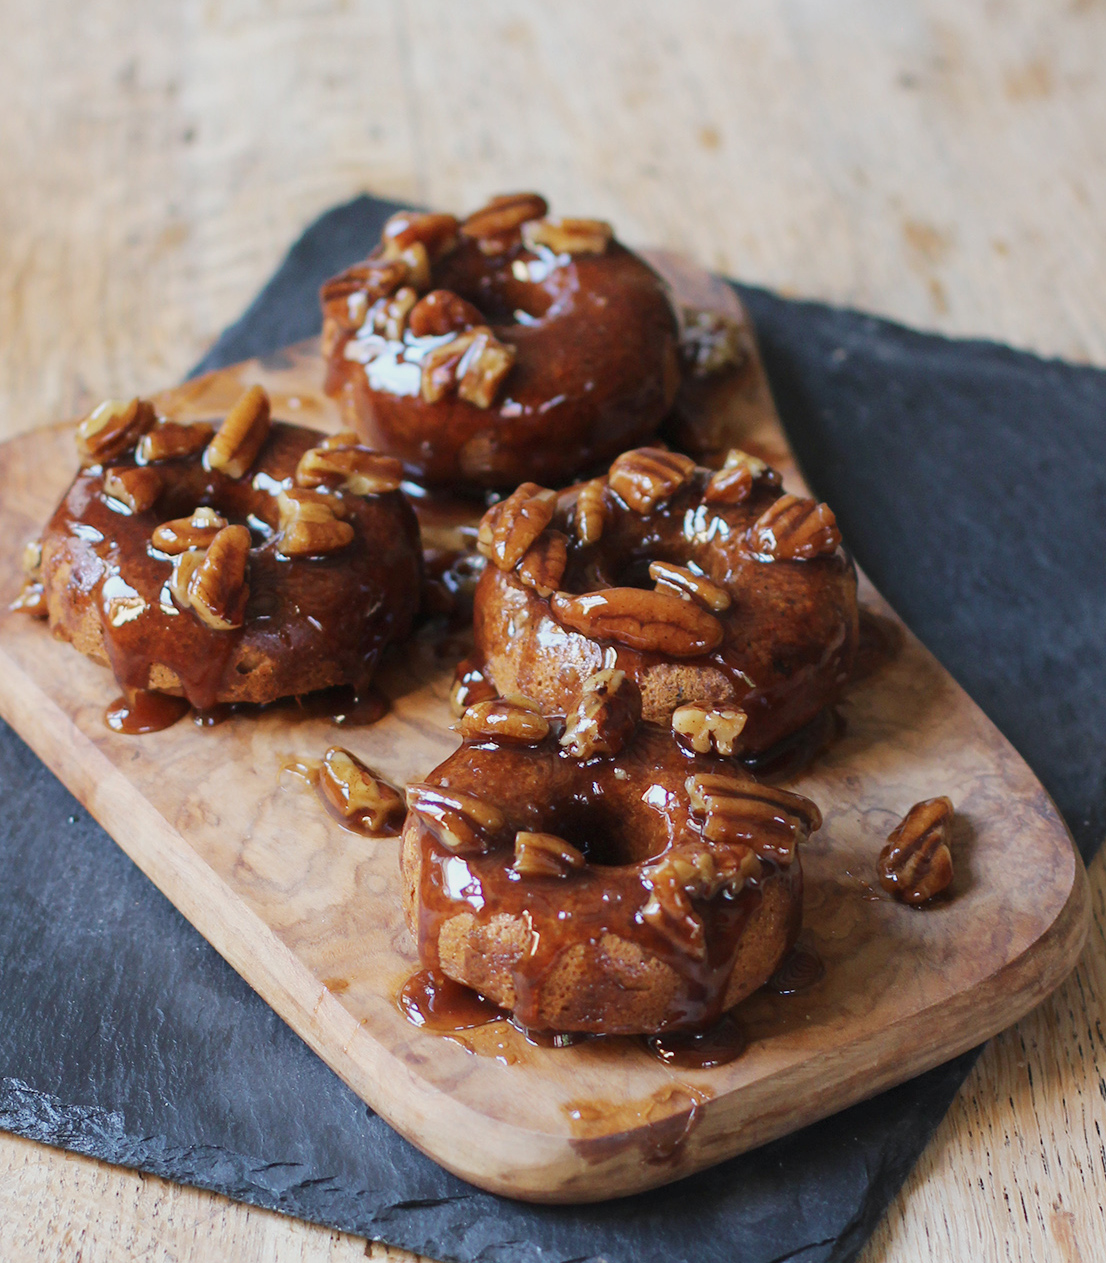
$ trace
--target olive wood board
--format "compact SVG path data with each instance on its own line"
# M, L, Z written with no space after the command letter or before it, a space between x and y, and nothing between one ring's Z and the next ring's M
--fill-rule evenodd
M386 659L377 681L392 703L390 714L372 727L349 729L284 708L237 716L206 730L186 720L161 733L135 737L109 731L102 712L118 691L108 672L52 638L43 624L5 608L20 586L20 550L48 517L76 468L71 425L26 434L0 447L0 598L0 712L149 877L250 984L365 1101L410 1141L451 1171L489 1191L539 1202L592 1201L636 1192L676 1179L790 1132L940 1063L1012 1024L1058 985L1079 957L1089 918L1084 867L1051 800L1018 754L940 665L904 627L897 652L850 690L841 707L846 731L811 767L786 784L818 802L825 824L801 849L805 884L803 939L826 963L822 981L792 996L758 992L737 1010L750 1042L741 1058L717 1068L690 1071L663 1064L632 1039L594 1040L563 1048L536 1047L504 1021L445 1037L414 1027L397 1009L396 992L419 963L401 912L397 839L371 840L345 831L322 810L313 793L290 787L283 766L343 744L397 786L423 778L457 745L448 704L453 664L466 650L465 638L424 632ZM341 425L335 406L322 395L319 347L311 342L193 380L158 397L159 408L182 419L218 416L254 380L268 387L277 416L332 431ZM914 802L948 794L957 811L953 847L956 875L950 894L921 909L907 908L879 890L874 863L889 831ZM790 489L802 489L748 328L748 364L737 377L691 401L706 446L744 445L780 468ZM733 290L673 256L651 255L683 300L740 314ZM862 576L861 603L887 619L895 616Z

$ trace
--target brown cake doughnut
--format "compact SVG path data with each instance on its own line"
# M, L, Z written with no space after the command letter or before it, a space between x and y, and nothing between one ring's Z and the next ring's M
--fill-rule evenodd
M401 492L399 462L359 447L351 434L331 439L303 427L270 421L269 399L253 386L233 408L217 433L206 422L188 425L157 417L148 401L102 404L77 428L82 467L42 535L40 575L36 576L53 633L112 669L125 691L150 690L180 695L201 710L219 702L265 702L338 684L367 685L386 644L407 634L417 607L421 568L417 522Z
M410 786L402 852L405 912L425 967L439 970L513 1012L520 1023L532 1029L624 1034L704 1028L766 981L794 942L801 919L801 868L795 846L821 824L817 806L798 795L760 785L718 759L686 751L663 728L636 723L641 698L632 682L617 670L592 676L562 732L522 699L478 703L462 717L463 746L420 784Z
M841 548L834 516L827 506L782 493L776 472L745 452L731 452L723 469L713 473L678 453L645 447L618 456L608 475L557 494L528 482L487 512L480 527L479 548L490 561L476 589L475 644L486 676L501 694L520 693L534 699L545 714L564 714L587 676L604 666L619 666L642 688L645 719L691 730L702 727L703 715L679 709L702 702L707 711L743 711L745 727L723 752L762 753L809 722L836 700L850 672L858 637L855 569ZM707 749L711 740L699 732L699 748Z
M322 287L327 390L343 400L348 419L372 445L400 457L409 476L426 485L476 489L512 487L529 477L560 485L655 432L674 397L679 382L677 322L664 285L647 264L613 239L610 227L601 221L548 219L546 201L535 193L501 196L462 222L449 215L402 212L388 220L381 243L369 257Z

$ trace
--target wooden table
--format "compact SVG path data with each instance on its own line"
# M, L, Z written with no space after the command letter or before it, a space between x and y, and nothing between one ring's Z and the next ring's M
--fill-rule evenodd
M300 228L322 209L363 189L458 209L506 188L540 187L558 210L610 218L627 241L682 249L724 272L790 293L850 304L954 335L977 335L1106 366L1106 7L1101 0L912 0L627 2L446 0L209 0L203 4L0 0L0 436L76 413L103 396L150 390L176 379L247 302ZM1096 920L1081 968L1049 1002L991 1044L865 1253L864 1261L1106 1259L1106 1042L1099 1016L1106 997L1106 863L1091 865ZM7 1136L0 1136L0 1239L4 1261L337 1260L412 1256Z

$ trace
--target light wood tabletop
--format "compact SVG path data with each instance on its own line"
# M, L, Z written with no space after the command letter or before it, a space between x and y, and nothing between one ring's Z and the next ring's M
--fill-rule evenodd
M1106 366L1106 4L1101 0L842 0L833 6L804 0L607 0L498 0L211 0L190 4L0 0L0 436L75 414L103 396L151 391L177 379L248 302L301 228L322 210L363 190L460 210L501 189L540 188L559 211L609 218L627 242L679 249L722 272L787 293L849 304L947 334L991 337L1049 355ZM1106 1043L1100 1017L1106 996L1106 863L1091 865L1095 920L1082 965L1050 1001L990 1044L863 1255L863 1260L1092 1260L1106 1258ZM0 1134L0 1242L5 1263L44 1259L102 1262L411 1259L410 1255Z

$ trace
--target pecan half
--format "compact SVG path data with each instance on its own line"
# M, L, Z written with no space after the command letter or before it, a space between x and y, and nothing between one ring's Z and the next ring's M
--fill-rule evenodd
M698 656L716 649L723 639L723 626L717 618L692 602L667 592L625 588L611 588L579 595L556 592L550 599L552 613L562 625L593 639L613 641L641 651L659 653L678 658Z
M41 578L41 571L43 550L41 540L36 539L28 542L24 548L21 560L25 578L21 592L9 607L11 610L27 614L33 617L45 618L49 615L44 588Z
M669 498L690 481L695 471L695 462L685 455L661 449L644 447L624 453L617 458L610 468L608 480L610 487L632 509L643 514L649 513L659 504Z
M192 609L207 626L217 630L230 630L243 625L245 605L248 595L247 569L250 547L250 534L245 526L226 526L219 531L193 571L188 582L187 592Z
M465 236L476 240L482 252L490 254L501 253L517 240L519 231L524 223L543 217L549 209L545 199L535 193L517 193L493 197L486 205L466 218L461 225L461 233Z
M654 580L658 590L695 600L705 608L715 612L725 611L732 604L732 597L726 589L686 567L662 561L654 561L649 564L649 577Z
M408 324L409 314L418 303L418 292L412 286L403 286L390 298L379 299L372 309L374 330L390 341L402 341Z
M156 415L152 402L133 397L130 401L108 400L101 403L79 422L76 432L77 449L84 464L102 464L113 460L135 448L141 437L156 423Z
M402 481L402 462L396 458L379 453L355 443L349 445L327 444L307 450L300 459L295 472L294 481L298 487L313 488L322 486L345 490L360 496L384 494L398 490Z
M189 548L175 556L168 582L169 589L177 604L183 609L188 609L192 606L189 588L192 577L198 567L204 560L206 549L201 547Z
M827 504L786 493L773 503L757 520L749 530L750 545L755 554L775 560L807 560L833 553L842 541L834 514Z
M432 349L422 360L420 391L423 399L430 403L438 402L453 391L463 400L483 409L491 406L499 389L514 363L516 353L514 347L500 342L485 324L460 334L448 343Z
M143 466L128 466L124 467L111 467L105 470L103 482L104 493L112 499L124 505L133 513L142 513L153 507L163 490L162 478L158 470Z
M540 535L518 564L517 573L522 583L536 591L541 596L547 598L560 587L567 564L567 537L559 531L547 529Z
M11 603L9 607L12 611L23 613L36 618L47 618L49 613L43 583L38 579L27 578L24 582L23 586L18 596Z
M460 662L455 669L454 681L450 692L450 705L452 713L458 717L462 716L468 708L478 703L494 699L497 695L495 688L484 674L482 667L470 658Z
M179 555L190 549L205 548L211 543L217 533L228 525L227 521L212 508L201 506L196 508L190 518L176 519L162 523L152 532L151 543L156 550L169 555Z
M477 540L477 550L502 570L507 571L515 567L552 519L556 501L556 493L531 482L524 482L504 500L488 509L480 523Z
M435 289L424 295L412 309L408 318L408 328L413 337L419 338L432 336L438 337L453 333L459 333L484 324L484 318L477 308L454 292L444 289Z
M635 682L618 669L604 669L585 679L575 710L567 716L565 729L559 744L573 758L583 760L618 754L630 739L641 719L642 703L640 691Z
M881 885L901 901L913 906L924 903L948 887L954 878L949 838L953 816L953 806L948 798L943 796L916 803L889 836L887 844L880 853L877 871Z
M811 800L784 790L758 784L751 779L712 773L698 773L688 777L685 784L693 813L704 818L702 833L709 841L727 844L741 842L752 846L760 858L786 867L793 861L796 845L821 826L821 813Z
M254 385L248 388L228 413L221 427L209 444L204 455L205 468L217 470L234 479L242 478L256 458L269 433L271 425L271 410L269 397L261 386Z
M683 308L680 344L681 355L694 377L705 377L729 368L737 368L745 362L746 354L741 342L741 326L739 322L717 311Z
M605 527L607 515L606 498L606 481L598 478L589 481L581 485L578 492L573 515L573 526L578 540L585 545L596 543L602 536Z
M354 537L354 530L351 524L336 517L336 505L324 495L305 489L294 488L277 494L280 536L278 545L280 553L288 557L318 556L332 553L348 545Z
M549 723L541 714L536 704L529 699L517 695L508 698L483 701L471 705L464 711L460 725L461 736L470 741L488 739L502 743L520 745L536 745L545 739L549 731Z
M613 229L609 223L595 219L547 217L526 222L522 227L522 239L527 248L535 250L542 245L558 254L604 254L613 236Z
M458 244L459 221L450 214L405 210L392 215L385 224L382 234L382 243L386 258L401 257L404 251L417 244L421 244L426 251L430 261L435 262L453 250Z
M485 850L506 825L505 817L497 807L476 796L429 783L417 783L408 786L406 797L408 809L416 814L446 848L457 853L471 853Z
M322 303L341 327L357 329L364 319L369 303L390 295L406 281L409 267L402 259L394 257L368 259L347 269L342 273L323 284L321 291Z
M744 501L751 493L755 483L762 482L769 487L778 487L781 482L780 475L762 460L739 449L731 449L727 454L722 468L712 475L704 491L704 501L708 503L736 504Z
M712 752L725 757L730 757L738 751L738 739L747 721L746 713L738 709L715 709L703 703L689 703L676 708L671 717L672 730L678 741L698 753L705 754Z
M372 833L383 833L392 830L406 813L405 797L390 785L376 778L366 765L348 751L340 747L331 747L326 751L319 773L318 787L344 819L361 821Z
M733 897L740 893L747 880L755 880L762 875L762 865L754 852L746 846L734 845L718 848L690 842L676 845L643 870L643 879L652 894L640 913L641 918L660 932L673 944L697 959L704 959L707 947L703 922L692 901L707 902L724 892Z
M523 876L536 877L567 877L571 871L583 868L585 864L585 857L576 847L556 835L538 832L518 831L515 836L513 869Z
M141 439L137 448L136 458L140 463L149 464L192 456L203 449L214 435L214 427L207 422L181 423L162 418Z

